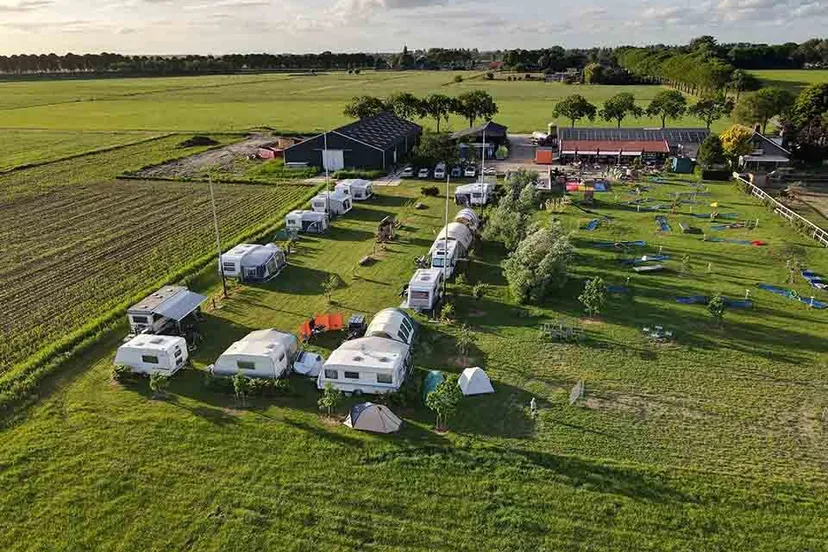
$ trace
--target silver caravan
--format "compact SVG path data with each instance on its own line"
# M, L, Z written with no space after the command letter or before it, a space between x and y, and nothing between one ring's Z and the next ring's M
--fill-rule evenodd
M150 375L157 373L168 376L172 375L184 366L188 359L188 351L186 342L183 337L154 335L137 335L118 348L115 359L114 364L128 367L135 373Z
M351 197L355 201L363 201L369 199L373 194L373 187L371 181L362 179L346 179L339 182L335 185L335 191L343 192Z
M352 208L352 198L348 195L341 191L336 191L332 192L323 192L312 198L310 202L312 210L321 213L328 213L332 216L340 216L349 212Z
M294 210L287 214L285 219L286 229L293 232L300 233L322 234L328 230L329 223L328 216L325 212L319 212L308 210Z
M150 333L160 333L174 326L199 309L201 304L208 299L204 296L190 291L185 286L165 286L132 306L127 311L131 334Z
M221 255L221 274L245 282L265 282L277 276L287 264L284 252L275 244L270 243L265 245L253 244L240 244Z
M441 300L443 292L443 270L436 268L429 269L419 269L415 272L408 285L406 307L420 312L425 311L431 311L437 307Z

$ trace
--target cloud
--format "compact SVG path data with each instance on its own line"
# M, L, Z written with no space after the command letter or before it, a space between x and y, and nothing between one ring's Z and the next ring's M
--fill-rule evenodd
M9 3L0 3L0 13L22 13L35 11L50 7L55 3L51 0L18 0L20 1Z

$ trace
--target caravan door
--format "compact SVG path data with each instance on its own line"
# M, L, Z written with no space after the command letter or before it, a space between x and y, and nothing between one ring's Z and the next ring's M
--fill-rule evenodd
M344 150L322 150L323 158L323 167L329 171L335 171L344 169Z

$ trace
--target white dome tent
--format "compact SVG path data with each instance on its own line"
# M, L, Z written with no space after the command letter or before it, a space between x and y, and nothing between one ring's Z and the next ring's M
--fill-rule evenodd
M386 433L398 432L403 421L399 418L385 406L368 402L358 404L353 407L344 423L345 425L354 429L378 433Z
M488 375L479 367L465 369L459 377L458 384L463 394L467 396L474 395L495 393Z

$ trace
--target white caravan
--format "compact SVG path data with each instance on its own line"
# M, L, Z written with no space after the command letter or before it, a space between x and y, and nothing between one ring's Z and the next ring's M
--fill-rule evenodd
M328 230L328 215L324 212L319 212L308 210L294 210L287 214L285 222L287 231L321 234Z
M415 335L415 323L413 319L409 314L402 310L397 308L386 308L376 314L367 328L365 335L369 337L378 337L390 339L409 345L413 342Z
M442 242L445 244L446 240L457 242L458 249L457 254L457 258L463 258L469 250L474 240L474 236L471 230L464 224L457 222L452 222L442 229L435 240L429 253L431 254L440 247L439 243Z
M410 348L407 344L380 337L363 337L344 342L338 349L334 350L324 365L317 378L317 386L321 391L328 384L348 394L355 393L381 394L398 391L405 380L412 366Z
M216 375L227 376L232 376L239 373L252 378L278 378L287 374L298 349L298 341L295 336L272 329L265 329L252 332L240 340L232 344L216 361L210 368L211 372Z
M495 185L488 183L472 183L458 186L455 191L455 200L458 205L485 205L492 201L494 192Z
M119 347L113 364L126 366L136 373L149 375L157 373L167 376L171 376L184 366L188 358L188 351L186 342L183 337L154 335L138 335Z
M337 183L335 187L335 191L339 191L347 194L355 201L363 201L369 199L373 193L373 189L371 181L362 179L346 179Z
M454 221L465 225L473 232L478 232L480 223L478 215L472 209L464 208L459 211L456 215Z
M332 192L322 192L311 199L310 203L313 211L323 213L328 213L332 216L337 216L344 215L352 209L352 201L351 197L341 191L336 191Z
M439 303L442 297L443 291L443 270L438 268L433 268L429 269L419 269L415 272L410 281L407 292L407 300L406 304L407 308L413 309L421 312L433 310Z
M447 279L452 277L456 269L456 265L458 260L458 242L451 240L440 239L435 241L430 251L431 265L431 269L439 269L442 273L445 268L445 276Z
M271 243L265 245L253 244L240 244L221 255L221 269L220 273L227 277L235 278L245 282L264 282L276 277L287 264L284 252L275 244Z
M127 314L130 324L130 330L132 334L149 333L160 333L172 326L179 323L185 318L199 309L200 305L208 299L204 296L190 291L185 286L166 286L151 294L129 308Z

